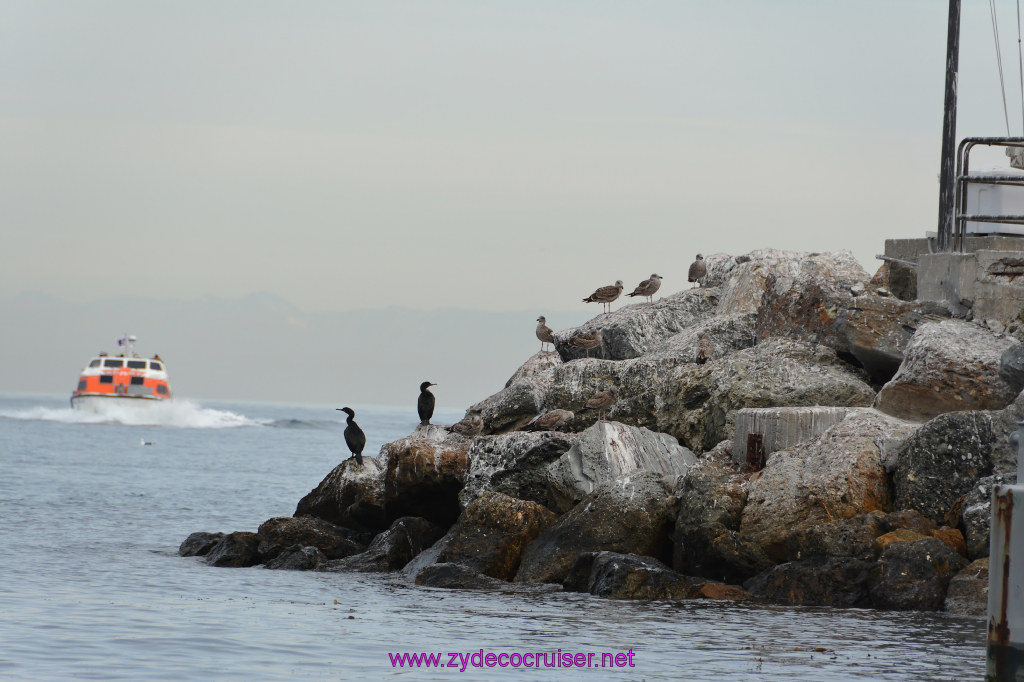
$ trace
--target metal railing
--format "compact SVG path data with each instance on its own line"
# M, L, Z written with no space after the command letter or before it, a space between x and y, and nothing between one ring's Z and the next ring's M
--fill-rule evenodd
M940 230L938 237L938 251L964 252L966 241L966 226L968 222L1024 224L1024 215L1006 215L966 214L967 190L971 183L986 184L1024 186L1024 175L990 175L969 177L969 159L971 150L976 146L1000 146L1008 149L1013 148L1024 150L1024 137L971 137L962 139L958 147L956 162L954 219L952 225L947 225L945 230Z

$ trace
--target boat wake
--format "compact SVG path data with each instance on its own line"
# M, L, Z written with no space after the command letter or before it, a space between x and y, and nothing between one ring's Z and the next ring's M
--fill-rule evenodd
M39 406L16 410L0 410L0 418L40 421L48 421L73 424L118 424L136 426L156 426L216 429L261 426L269 424L271 420L253 419L234 412L201 407L192 401L181 399L141 408L113 405L105 407L102 415L69 408L58 409Z

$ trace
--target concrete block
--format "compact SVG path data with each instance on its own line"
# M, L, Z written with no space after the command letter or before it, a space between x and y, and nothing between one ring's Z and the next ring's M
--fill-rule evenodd
M921 254L918 263L918 300L922 301L946 303L954 315L965 316L973 304L975 283L977 271L977 256L972 253L942 253L940 254Z
M735 427L732 457L738 464L745 465L747 460L748 437L752 435L759 436L765 457L778 450L783 450L821 434L830 427L841 421L855 408L814 406L816 407L790 407L746 408L738 410L735 415Z

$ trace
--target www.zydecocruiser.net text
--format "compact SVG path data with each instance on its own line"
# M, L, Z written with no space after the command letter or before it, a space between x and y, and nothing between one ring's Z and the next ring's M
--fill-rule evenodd
M549 652L486 652L482 649L474 652L388 653L392 668L435 668L456 669L463 673L469 668L493 668L497 667L528 668L612 668L635 667L634 658L635 653L631 648L625 652L564 652L560 649Z

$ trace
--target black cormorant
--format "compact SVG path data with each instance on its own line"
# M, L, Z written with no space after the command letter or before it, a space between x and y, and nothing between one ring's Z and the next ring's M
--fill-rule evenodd
M359 465L363 465L362 451L366 443L366 437L364 433L354 420L355 411L348 407L336 409L345 412L348 416L346 420L347 425L344 431L344 437L347 445Z
M435 386L436 384L427 381L423 381L420 386L420 393L417 404L418 414L421 420L421 425L429 425L435 406L435 396L428 390L430 386Z

